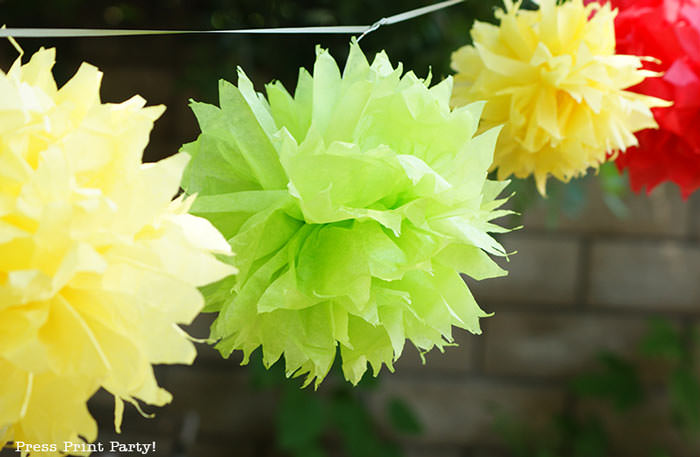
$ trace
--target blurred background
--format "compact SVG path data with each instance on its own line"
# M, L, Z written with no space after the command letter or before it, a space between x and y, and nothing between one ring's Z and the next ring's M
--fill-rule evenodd
M684 202L674 186L662 186L648 196L628 194L626 180L612 167L604 167L600 173L565 185L552 185L546 200L535 195L532 181L513 182L511 188L519 193L509 204L526 215L502 223L525 228L500 237L507 248L519 252L503 265L510 273L507 278L478 282L467 280L481 306L496 315L483 320L483 336L454 331L457 346L425 355L426 363L408 346L393 375L384 370L378 378L366 378L356 390L351 388L338 376L330 376L318 391L300 389L298 380L285 380L279 364L266 372L257 359L242 368L236 356L224 361L216 351L202 345L195 367L159 366L157 379L175 396L172 405L159 409L144 407L156 417L146 419L128 407L120 437L112 428L112 400L100 392L89 405L101 428L100 442L157 442L155 455L166 457L363 457L386 456L425 457L693 457L700 454L700 194ZM62 85L85 60L103 70L103 101L120 102L136 94L169 108L156 125L144 159L153 161L172 154L198 134L196 120L187 106L189 99L216 103L218 78L235 82L235 66L241 66L260 89L274 78L293 89L299 66L312 67L315 44L328 48L340 63L347 55L349 37L317 35L192 35L115 38L19 40L28 56L41 46L57 48L56 80ZM418 0L369 1L213 0L90 1L82 0L0 0L0 22L12 27L94 27L192 29L373 24L377 19L432 3ZM463 4L401 24L383 27L361 41L368 56L384 48L391 58L424 77L431 69L436 82L449 74L450 52L469 42L469 29L474 19L493 21L494 0L469 0ZM0 44L0 68L7 70L17 54L7 41ZM206 337L211 316L202 316L189 328L196 336Z

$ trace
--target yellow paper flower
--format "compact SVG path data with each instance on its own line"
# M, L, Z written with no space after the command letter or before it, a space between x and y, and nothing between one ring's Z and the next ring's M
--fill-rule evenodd
M487 100L480 129L485 130L497 125L505 124L497 145L493 168L498 168L498 178L503 179L512 174L522 179L534 174L540 193L544 194L548 174L564 181L586 173L588 167L596 167L607 159L607 155L637 144L634 131L657 126L649 108L666 105L665 101L624 90L655 74L641 69L642 57L615 54L614 11L606 4L591 3L585 6L582 0L573 0L557 5L555 0L542 0L537 11L519 10L519 4L506 0L506 9L496 12L501 26L477 22L472 30L473 46L464 46L452 54L452 67L457 72L452 102L457 107L479 100Z
M0 448L8 442L58 443L58 451L40 454L44 456L62 455L63 441L88 442L95 440L98 428L84 404L101 386L116 397L115 424L119 428L124 401L161 405L170 401L170 394L159 387L153 375L152 363L191 363L196 355L195 347L177 324L191 322L204 304L198 287L230 275L233 269L215 258L213 253L230 254L228 243L206 220L186 214L192 200L172 200L189 157L180 154L154 164L141 164L141 156L155 119L163 112L163 107L144 107L145 101L138 96L120 104L101 104L99 93L101 72L86 63L59 91L51 73L56 52L42 48L23 66L18 58L7 74L0 71Z

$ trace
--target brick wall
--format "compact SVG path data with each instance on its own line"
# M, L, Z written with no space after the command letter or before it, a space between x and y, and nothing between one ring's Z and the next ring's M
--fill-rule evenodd
M561 219L557 229L547 229L543 210L535 208L525 216L525 229L503 236L507 249L518 251L505 266L510 271L509 277L481 282L468 281L480 303L496 315L483 321L484 332L482 336L456 335L461 347L449 349L443 356L430 354L426 367L412 362L406 363L398 374L384 377L381 396L398 394L414 407L426 427L425 435L406 441L410 457L494 457L504 455L494 433L493 422L497 414L506 413L519 417L535 427L560 412L592 407L577 404L564 396L566 381L573 375L593 366L599 352L604 348L632 357L651 316L664 316L681 326L695 326L700 312L700 197L684 203L673 186L663 186L649 196L631 196L626 200L631 212L626 220L616 219L607 209L593 188L584 214L574 220ZM629 427L609 421L620 456L635 457L641 456ZM697 455L698 450L689 448L672 430L646 431L659 434L680 455ZM645 375L654 377L656 367L647 367ZM646 408L661 407L654 402Z
M422 434L410 438L397 436L409 457L506 457L499 435L494 432L494 419L500 414L523 418L533 427L546 424L557 413L598 408L595 404L577 404L565 395L565 384L571 376L593 366L600 349L608 349L624 355L632 355L651 315L667 316L679 326L697 326L700 315L700 197L683 203L675 189L667 185L648 196L629 196L630 216L622 222L611 215L593 189L584 213L575 220L562 219L556 229L546 228L543 208L534 208L525 218L525 228L502 237L507 249L519 251L505 264L509 277L481 282L468 281L481 305L496 315L483 321L484 332L479 337L455 330L456 347L429 353L423 366L416 351L408 347L394 374L382 372L380 387L365 398L379 423L383 424L385 399L398 396L412 407L425 427ZM237 358L225 361L211 348L203 347L194 367L160 367L159 380L175 397L173 404L158 410L155 420L143 419L131 409L126 414L122 441L159 441L159 456L279 456L272 443L275 423L273 411L278 398L272 391L251 389L248 368L236 365ZM640 457L641 451L630 437L644 429L634 424L621 424L610 419L609 428L613 431L620 457ZM115 435L108 431L112 403L107 397L97 397L92 406L106 431L99 440L106 441ZM646 431L660 435L682 457L697 456L672 429ZM177 454L184 422L196 423L197 439L186 453ZM196 335L205 336L210 317L202 316L191 329ZM661 399L644 407L653 415L660 407ZM653 377L655 366L647 374Z
M409 457L500 457L504 454L492 426L498 412L519 415L532 424L544 423L556 413L583 408L564 394L567 378L591 366L601 348L632 354L650 316L663 315L688 328L700 324L700 195L684 203L675 188L665 185L649 196L629 196L630 216L624 220L616 219L607 209L593 187L584 213L574 220L562 219L555 230L547 227L543 205L526 213L524 228L501 238L508 249L518 251L505 266L510 272L508 278L469 283L481 305L496 315L483 321L484 333L478 336L454 332L459 347L448 348L445 354L429 353L425 367L414 350L407 349L394 375L383 372L381 386L366 398L381 423L383 399L398 395L414 408L425 429L421 436L400 438ZM128 406L120 441L158 441L158 456L278 456L273 447L275 393L250 389L249 369L237 366L236 359L224 361L213 349L200 346L200 356L194 367L158 367L158 376L163 386L174 394L174 403L156 411L156 419L144 419ZM149 158L173 153L181 142L193 139L197 129L185 106L190 94L174 91L167 74L180 70L163 65L133 69L104 63L106 100L121 100L134 93L143 93L150 103L165 103L170 107L154 132ZM112 439L111 422L112 400L99 394L90 405L101 424L100 442ZM629 430L614 424L622 457L639 457ZM206 336L209 317L201 317L191 328L198 336ZM80 50L87 60L100 64L95 45ZM682 450L683 442L670 431L658 431ZM186 435L196 433L196 444L186 451L179 443L191 441ZM17 455L6 450L2 455Z

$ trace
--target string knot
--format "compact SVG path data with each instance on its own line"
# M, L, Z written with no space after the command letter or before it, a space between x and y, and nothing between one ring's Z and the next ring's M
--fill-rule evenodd
M363 38L370 33L375 31L389 22L388 18L384 17L383 17L377 21L370 26L369 26L367 30L362 33L357 40L358 43L362 38Z

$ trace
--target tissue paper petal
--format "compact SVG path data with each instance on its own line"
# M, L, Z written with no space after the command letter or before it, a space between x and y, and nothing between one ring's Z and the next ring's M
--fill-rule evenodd
M618 156L615 162L620 170L629 170L630 184L634 192L645 188L648 193L661 182L670 181L678 185L685 199L700 187L700 130L694 127L700 124L700 2L696 0L655 0L636 2L615 0L611 4L620 11L615 20L617 39L617 52L652 57L657 61L645 61L645 67L656 72L663 72L663 77L646 80L629 89L640 94L665 98L673 101L673 106L653 109L653 113L659 126L659 130L645 130L638 135L639 145Z
M343 72L328 52L318 49L312 75L302 69L294 96L278 82L267 85L267 98L255 95L248 77L240 70L238 87L225 82L220 83L220 107L193 102L202 132L196 141L182 148L193 157L182 180L185 191L198 194L192 212L209 219L231 243L239 273L236 279L205 288L209 310L219 311L211 333L224 357L240 349L246 359L260 346L267 367L284 355L288 376L307 375L306 383L323 381L340 349L345 378L357 384L370 364L376 374L384 364L391 369L408 339L421 350L440 349L450 342L452 325L478 334L480 317L484 316L459 275L460 269L479 280L504 274L481 249L495 255L506 255L502 247L486 232L503 230L489 221L506 213L496 210L505 200L496 200L505 183L494 186L487 179L498 128L474 138L483 103L450 110L451 78L429 89L427 82L392 66L385 53L379 53L371 65L354 42Z
M496 147L493 168L498 170L499 180L514 174L518 179L534 175L540 193L544 195L548 175L563 181L585 174L590 166L596 168L608 159L608 153L638 144L633 132L648 128L657 127L650 108L668 105L664 101L625 90L655 74L641 69L642 61L639 57L615 54L614 13L608 5L584 4L582 0L574 0L557 4L556 0L541 0L538 11L519 10L520 3L507 0L505 10L497 11L500 26L476 22L471 32L474 44L458 49L452 56L452 66L456 73L452 105L460 106L479 100L487 100L480 127L482 131L498 125L504 125Z
M40 49L25 66L18 60L7 73L0 73L0 301L0 442L58 443L58 451L52 455L62 455L63 441L90 442L96 438L97 428L86 407L86 401L101 387L119 399L163 406L171 396L156 384L152 363L191 363L196 354L193 344L177 324L189 324L203 306L205 300L196 288L233 274L234 268L216 259L214 254L231 254L230 246L209 221L187 214L191 200L173 200L189 157L183 153L154 164L142 164L140 160L154 122L163 111L163 107L144 107L145 101L137 96L121 104L101 104L99 96L101 74L96 68L84 63L72 79L59 90L51 73L55 57L54 49Z

